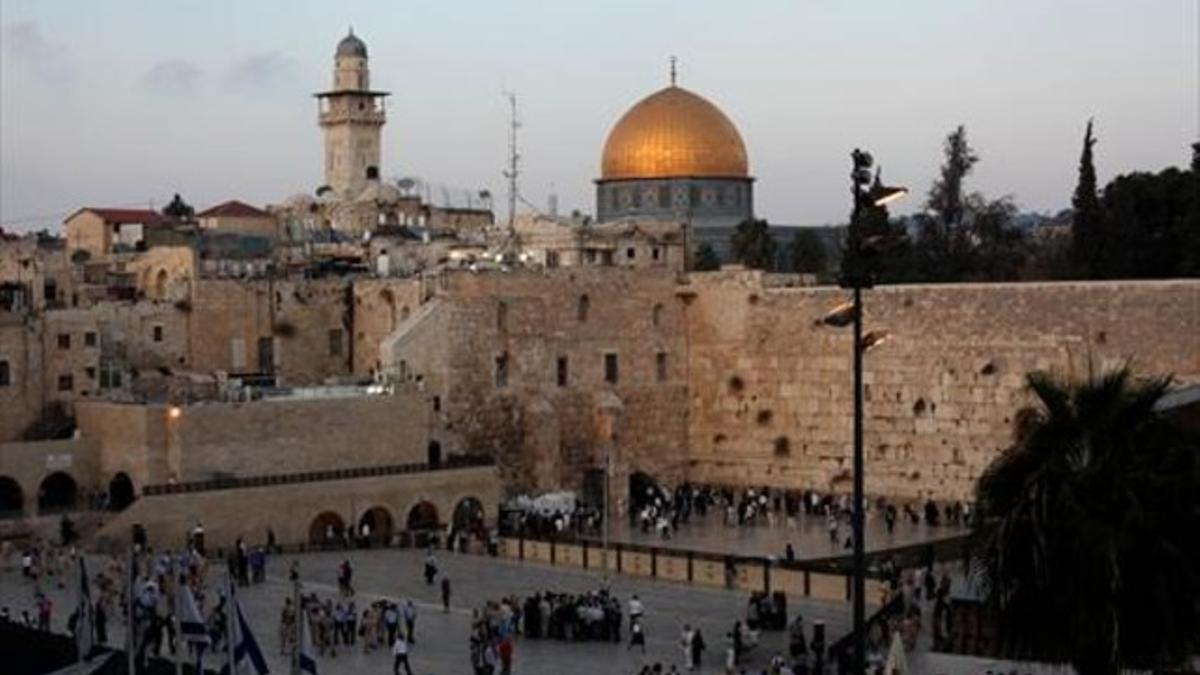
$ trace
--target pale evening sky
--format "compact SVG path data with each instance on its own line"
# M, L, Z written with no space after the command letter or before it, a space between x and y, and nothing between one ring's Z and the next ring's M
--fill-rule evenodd
M1084 123L1094 115L1098 132L1097 167L1102 182L1117 173L1187 164L1190 144L1200 138L1200 3L1196 0L934 0L835 2L783 0L606 0L593 2L404 0L400 2L0 0L0 226L12 231L54 224L77 206L161 205L177 190L199 208L233 197L263 206L322 183L322 148L312 93L330 84L333 49L350 24L368 45L374 88L390 90L382 173L503 195L507 112L502 89L517 91L522 112L523 195L540 207L553 189L563 210L593 211L593 184L605 135L627 107L666 84L668 55L680 58L680 84L716 102L739 128L747 144L759 215L775 223L816 224L843 221L848 210L848 151L862 145L882 162L888 182L908 185L915 193L898 211L918 209L939 164L941 139L961 122L982 159L968 185L992 197L1011 193L1024 210L1053 211L1069 205Z

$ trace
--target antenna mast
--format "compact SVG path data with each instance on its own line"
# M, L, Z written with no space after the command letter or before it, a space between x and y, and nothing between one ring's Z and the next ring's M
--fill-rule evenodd
M515 93L506 91L504 95L508 100L510 108L509 153L508 167L503 173L504 177L508 179L508 198L509 204L508 227L511 231L514 226L516 205L519 193L518 189L519 163L520 156L517 146L517 134L521 125L517 112L517 102Z

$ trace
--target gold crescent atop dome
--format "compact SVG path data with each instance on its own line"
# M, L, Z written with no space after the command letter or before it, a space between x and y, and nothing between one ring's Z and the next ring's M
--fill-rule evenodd
M737 129L721 110L703 97L677 86L669 86L643 99L626 112L609 133L602 156L601 180L613 180L700 177L717 178L748 178L748 162L744 143Z

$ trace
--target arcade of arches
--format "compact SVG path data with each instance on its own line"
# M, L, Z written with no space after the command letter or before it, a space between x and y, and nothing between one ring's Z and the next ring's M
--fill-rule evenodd
M61 471L56 471L49 475L41 482L38 493L38 514L67 512L76 508L78 497L78 488L75 480L69 475Z

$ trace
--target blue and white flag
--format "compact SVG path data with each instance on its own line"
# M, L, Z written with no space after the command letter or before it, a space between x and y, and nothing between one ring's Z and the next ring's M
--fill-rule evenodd
M301 624L301 631L298 655L298 661L299 671L311 675L318 675L317 666L312 643L308 613L305 609L301 608L298 613Z
M234 671L232 675L267 675L269 671L263 654L241 610L240 605L231 594L229 600L231 610L230 643L232 650L232 656L221 671L222 675L230 675L230 664Z
M84 556L79 554L79 568L78 595L75 619L75 637L78 659L83 660L87 659L94 647L94 607L92 603Z
M195 645L211 645L211 638L208 632L208 627L199 610L193 593L188 585L181 576L177 585L176 605L178 614L181 635L184 643Z

